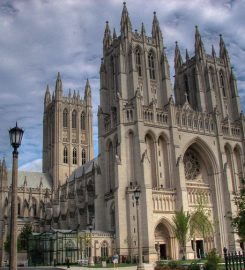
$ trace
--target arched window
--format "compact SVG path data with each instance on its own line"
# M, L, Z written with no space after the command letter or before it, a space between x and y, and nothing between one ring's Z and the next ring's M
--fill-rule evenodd
M101 246L101 257L108 257L108 246L106 242L103 242Z
M20 216L21 212L21 204L19 200L18 199L17 210L17 215Z
M111 70L111 84L113 90L114 88L114 78L115 74L114 65L114 60L112 56L110 60Z
M65 109L63 111L63 127L67 128L68 126L68 111L69 110Z
M81 114L81 130L85 130L85 114L83 111Z
M77 116L76 118L77 115L76 110L73 110L72 115L72 128L76 128L76 122Z
M33 200L32 203L33 217L36 217L37 215L37 207L36 200Z
M148 63L149 69L150 79L155 80L155 69L154 56L152 51L150 51L148 55Z
M219 76L220 74L220 84L222 91L223 97L226 97L226 94L224 80L224 76L222 71L221 70Z
M190 94L189 91L190 93L189 88L188 79L187 75L184 75L184 80L186 95L187 100L190 104Z
M86 153L85 149L82 149L82 165L86 163Z
M68 162L68 151L66 146L65 145L63 152L63 162L67 164Z
M155 144L153 139L151 135L147 134L145 137L145 139L147 155L149 159L148 167L150 174L150 178L152 185L153 188L157 187L156 167L157 162L156 161L156 157Z
M214 71L212 67L210 65L209 70L210 77L211 83L211 87L214 91L215 87L215 84Z
M73 148L73 164L77 164L77 152L76 148Z
M142 70L141 61L141 57L139 47L136 51L136 67L138 74L139 77L143 76L142 75Z
M108 148L108 160L107 158L108 162L108 191L111 192L112 192L112 191L115 187L115 181L114 176L115 178L114 169L114 154L112 142L110 142Z

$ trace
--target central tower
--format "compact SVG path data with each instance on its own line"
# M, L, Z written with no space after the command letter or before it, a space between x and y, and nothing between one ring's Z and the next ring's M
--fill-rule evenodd
M99 156L103 181L100 194L96 201L97 205L105 205L104 210L96 214L96 223L99 228L116 232L117 242L117 247L120 247L120 254L128 254L128 250L135 255L137 242L135 202L133 196L133 190L136 185L141 186L141 208L148 210L141 213L141 221L143 233L143 246L148 246L144 251L145 258L156 257L155 247L148 244L153 242L153 229L150 224L152 220L152 212L146 202L151 199L150 187L159 185L170 186L169 171L162 168L157 171L151 165L155 158L151 149L151 145L157 143L150 137L145 136L145 122L152 123L157 113L156 128L161 128L163 122L167 120L164 112L164 107L169 101L172 91L168 61L165 53L162 35L156 14L154 11L151 37L146 36L145 28L143 22L140 31L133 32L126 4L124 2L120 25L121 31L118 37L114 29L112 34L108 22L106 22L103 43L103 57L101 62L100 73L101 86L100 93L100 106L98 112L99 134ZM166 159L167 151L164 147L166 143L163 138L159 150L162 159ZM103 216L107 218L103 224ZM153 185L150 179L154 179ZM101 185L98 180L97 185Z
M64 184L66 180L71 174L73 170L84 164L93 158L92 122L91 88L88 79L85 88L84 99L81 99L79 93L69 91L68 96L63 96L62 82L60 74L58 73L55 89L51 99L51 96L49 86L47 86L44 101L43 132L43 172L47 172L52 176L53 182L53 188L56 189L60 185Z

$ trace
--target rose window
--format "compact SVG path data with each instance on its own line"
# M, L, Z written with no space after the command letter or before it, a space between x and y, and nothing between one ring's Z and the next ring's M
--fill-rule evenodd
M184 158L183 163L184 161L185 176L187 180L195 180L200 173L200 164L198 159L195 153L190 150L188 150L185 155Z

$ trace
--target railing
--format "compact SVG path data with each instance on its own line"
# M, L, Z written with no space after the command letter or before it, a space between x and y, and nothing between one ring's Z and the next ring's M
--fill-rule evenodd
M245 253L244 251L240 252L241 251L235 252L227 252L227 248L224 248L223 251L224 251L225 267L226 270L238 270L245 269Z
M180 129L188 131L187 130L200 132L206 134L214 134L215 132L215 128L214 121L212 115L204 113L188 112L182 111L184 110L179 110L176 114L176 124Z
M241 136L241 129L239 127L235 126L230 126L226 124L227 125L222 125L222 131L224 136L229 137L233 137L240 138Z
M168 113L165 111L159 110L157 109L155 113L154 113L153 109L152 109L147 106L143 106L143 116L144 122L149 123L155 123L164 125L168 125Z
M176 201L176 191L174 190L153 190L152 193L153 207L153 211L158 212L171 212L175 211Z
M194 206L199 204L200 200L203 200L207 206L207 207L211 207L212 203L211 198L211 192L209 187L195 187L187 186L188 202L189 206Z

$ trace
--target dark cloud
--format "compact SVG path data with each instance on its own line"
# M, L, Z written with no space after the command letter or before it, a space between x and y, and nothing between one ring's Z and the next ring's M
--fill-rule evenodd
M99 70L105 21L109 21L111 31L114 27L119 35L120 29L120 17L122 9L122 1L116 0L98 0L35 0L18 0L6 1L2 0L0 4L0 77L1 84L0 99L0 112L1 116L0 135L0 156L6 156L8 165L11 166L11 147L9 146L8 129L14 125L17 120L25 130L23 144L20 150L20 164L24 168L41 168L42 144L42 126L43 98L47 83L54 89L57 72L61 72L64 90L67 94L69 89L81 91L79 95L83 96L86 79L89 78L92 89L93 101L93 125L95 148L97 154L97 110L99 102ZM142 21L144 22L147 34L151 34L153 11L156 11L162 30L171 70L173 76L173 58L175 41L178 40L183 56L187 47L191 55L194 49L194 26L198 25L204 41L207 53L211 52L211 47L213 43L218 55L219 34L222 33L230 53L231 60L235 70L242 103L244 108L245 96L245 65L241 59L245 59L245 21L244 17L245 1L203 0L172 0L167 2L162 0L131 0L126 2L134 29L140 29Z

